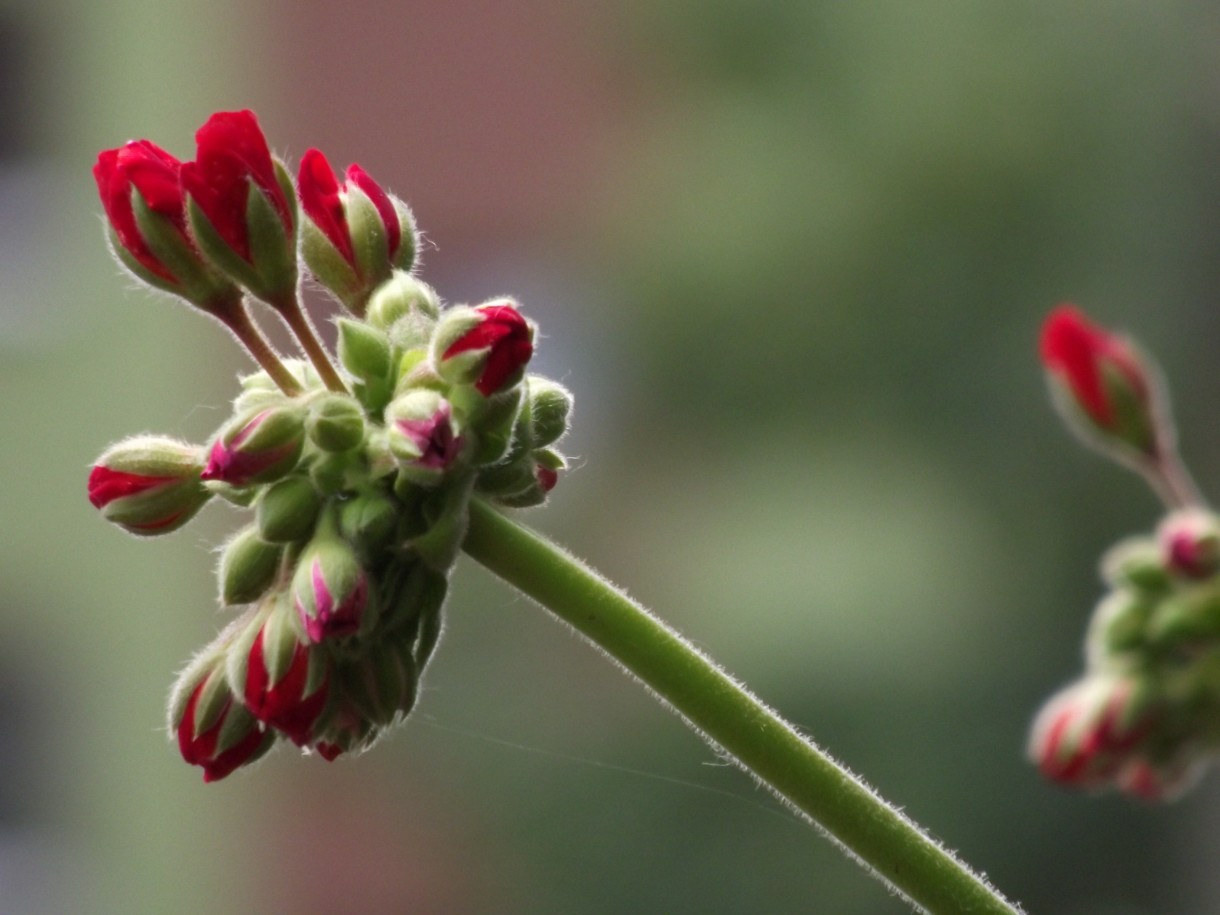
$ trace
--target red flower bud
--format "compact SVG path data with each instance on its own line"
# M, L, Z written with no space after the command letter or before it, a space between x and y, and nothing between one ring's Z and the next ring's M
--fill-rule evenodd
M103 454L91 471L88 480L88 494L91 503L102 512L105 518L138 535L153 535L173 531L188 522L211 497L200 481L200 448L173 439L151 436L139 436L119 443Z
M181 717L175 728L180 751L185 761L203 768L205 783L220 780L236 769L260 757L274 742L274 734L261 728L258 723L242 705L236 702L224 683L223 671L217 669L201 680L191 693Z
M303 228L302 256L316 278L357 314L362 314L372 290L388 279L394 269L409 269L413 263L415 250L414 224L408 209L389 195L358 165L350 165L341 185L324 155L316 149L309 149L302 158L298 178L298 187L303 211L308 219Z
M138 193L151 211L165 218L186 242L187 235L179 173L182 163L170 154L147 140L129 141L122 147L101 152L93 171L107 218L123 248L152 273L175 285L177 279L169 268L152 253L140 232L132 207L132 192Z
M309 642L316 643L355 634L369 621L366 617L372 606L368 576L351 547L339 538L323 531L303 553L292 582L292 592L296 611Z
M243 486L251 483L266 482L281 478L295 467L302 450L305 436L302 411L294 406L267 408L248 418L240 419L223 432L212 447L207 464L201 475L202 480L223 482L235 486Z
M1051 377L1069 418L1079 422L1090 437L1123 444L1146 457L1158 457L1166 435L1159 414L1155 379L1144 359L1128 341L1091 323L1074 306L1064 305L1051 312L1043 326L1040 349L1042 360Z
M1201 509L1187 509L1169 515L1158 529L1158 538L1165 567L1172 572L1187 578L1206 578L1215 574L1220 568L1220 523L1214 515Z
M387 408L386 414L389 448L409 480L424 485L438 483L444 473L460 456L465 444L465 438L457 433L450 404L436 392L424 389L414 389L398 398Z
M519 381L533 353L533 328L508 299L468 309L454 309L448 313L437 330L434 342L438 370L448 381L473 385L483 396L489 396Z
M298 642L287 627L276 627L277 631L272 633L272 644L268 645L268 622L260 628L248 655L243 696L246 706L257 719L283 733L299 746L305 746L310 740L314 726L326 703L328 688L324 656L315 648Z
M540 463L536 465L535 474L539 487L544 493L548 493L557 485L558 479L558 470Z
M1091 677L1071 685L1052 698L1038 715L1033 726L1029 746L1029 755L1047 779L1063 784L1083 788L1095 788L1110 783L1131 759L1155 723L1160 710L1151 693L1134 682L1106 677Z
M250 260L250 242L247 212L249 192L256 189L261 192L276 211L287 235L293 232L292 206L279 183L269 147L252 111L214 113L196 133L197 152L195 161L183 164L181 174L183 186L225 242L244 259Z
M189 201L187 211L194 239L207 257L218 268L261 298L277 302L296 291L295 200L289 178L272 156L266 140L252 111L215 113L196 133L197 150L195 161L182 164L181 182Z
M188 234L180 174L184 164L148 140L138 140L100 153L93 172L111 231L112 246L116 254L134 275L150 284L182 296L203 307L223 293L232 291L231 285L208 267Z

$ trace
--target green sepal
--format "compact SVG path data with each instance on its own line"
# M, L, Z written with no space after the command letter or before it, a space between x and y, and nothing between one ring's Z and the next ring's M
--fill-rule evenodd
M298 276L298 266L295 235L296 227L296 194L289 176L281 163L275 160L276 176L288 202L290 226L286 228L279 212L260 188L251 181L247 198L246 217L251 260L260 280L260 288L248 287L255 296L276 305L288 297L295 296Z
M239 285L244 287L256 295L262 286L262 280L256 269L230 246L217 231L207 216L192 197L188 195L186 201L186 211L191 234L199 250L214 268Z
M390 341L386 333L365 323L346 318L339 318L336 323L338 327L338 352L341 363L353 376L367 382L383 381L388 378L392 365Z
M513 444L514 435L523 403L522 389L518 386L494 394L488 398L482 398L475 416L472 420L476 430L475 445L470 459L471 465L480 466L493 464L505 457Z
M179 282L171 284L153 274L154 282L145 267L138 275L147 282L178 295L199 307L208 310L207 304L218 298L231 298L238 293L227 279L207 267L200 255L168 218L148 207L143 197L133 185L131 192L132 213L141 236L151 253Z
M311 219L305 219L299 227L301 255L312 276L349 310L358 313L359 303L364 285L352 266L325 233L321 231Z

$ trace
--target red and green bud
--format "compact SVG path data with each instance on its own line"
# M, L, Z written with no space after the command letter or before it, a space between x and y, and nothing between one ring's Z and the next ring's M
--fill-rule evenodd
M88 499L110 521L137 535L146 536L168 533L179 528L189 521L212 496L200 481L202 449L184 442L157 436L138 436L120 442L101 455L91 471L88 480Z
M294 475L274 483L263 492L256 505L257 528L263 540L276 544L288 544L302 542L312 535L321 505L321 498L310 479Z
M1056 402L1070 424L1089 440L1103 448L1117 446L1145 461L1158 459L1172 442L1172 435L1163 408L1159 382L1152 366L1128 339L1110 332L1092 323L1074 306L1062 305L1050 314L1043 326L1040 350Z
M439 482L448 470L460 460L465 444L465 440L454 417L451 405L438 392L418 388L396 398L386 410L387 441L391 452L399 463L401 475L410 482L422 485L433 485Z
M1143 742L1155 726L1161 714L1161 705L1152 689L1129 679L1093 675L1071 685L1052 698L1039 713L1033 725L1028 750L1031 759L1047 779L1069 786L1090 789L1108 785L1128 762L1135 758Z
M181 179L187 198L187 212L193 238L199 248L215 267L260 298L275 302L295 293L297 277L296 258L296 199L290 176L272 156L266 140L252 111L215 113L196 133L197 150L195 161L182 164Z
M414 221L405 204L388 194L358 165L350 165L341 185L324 155L316 149L308 149L302 158L298 178L301 206L306 218L302 228L302 254L313 275L355 314L363 315L370 292L389 278L393 269L409 270L414 261L416 245Z
M292 583L292 592L294 607L306 637L313 643L355 635L368 629L374 620L376 608L368 575L354 549L331 530L328 522L301 555Z
M243 528L226 543L222 550L218 573L221 603L225 605L234 605L251 603L261 598L274 583L279 572L283 549L280 544L269 542L260 536L258 524L252 524Z
M275 742L275 733L265 730L231 691L221 661L223 656L210 655L193 663L181 677L171 700L170 727L185 762L203 768L205 783L220 780L238 768L254 761L266 753Z
M1174 574L1185 578L1200 579L1208 578L1220 571L1220 519L1203 509L1186 509L1172 514L1162 523L1158 531L1158 539L1165 568Z
M300 457L305 437L302 409L293 403L259 410L251 415L239 417L226 428L214 443L202 475L202 480L220 482L239 487L255 483L269 482L281 478L295 468Z
M182 162L146 139L101 152L93 171L109 226L109 235L113 252L134 276L150 285L181 296L206 310L236 299L237 293L232 284L209 266L197 250L188 233L180 175Z
M519 382L533 353L533 327L520 313L512 300L504 299L487 303L474 308L462 307L449 310L441 319L432 342L433 362L443 378L453 384L472 385L482 396L489 396Z
M326 652L316 646L300 641L295 630L285 595L276 595L271 599L269 611L258 619L234 645L229 654L229 683L254 717L283 734L299 746L306 746L312 741L314 728L326 705L329 685L329 662Z

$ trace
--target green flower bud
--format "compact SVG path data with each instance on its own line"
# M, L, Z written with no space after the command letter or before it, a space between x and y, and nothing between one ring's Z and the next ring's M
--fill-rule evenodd
M383 331L365 323L341 317L337 322L338 330L338 352L341 363L353 376L367 382L381 382L387 380L391 367L391 348L388 335Z
M552 445L566 434L573 401L572 395L566 388L551 380L537 376L530 376L528 380L529 404L532 438L534 447L546 447Z
M1147 636L1150 642L1158 647L1173 647L1190 643L1215 640L1220 637L1220 587L1213 585L1203 585L1185 589L1162 600L1153 613L1148 625Z
M317 398L311 405L306 417L306 430L312 442L326 452L343 452L355 448L363 441L365 433L365 419L363 410L353 398L344 394L328 393Z
M1086 643L1086 653L1091 667L1102 665L1108 660L1122 654L1137 651L1145 645L1148 622L1157 604L1156 599L1127 590L1120 590L1112 593L1099 603L1090 622Z
M322 499L310 480L301 476L290 476L268 487L263 493L256 506L257 525L262 538L271 543L284 544L301 542L311 537Z
M440 303L434 289L405 271L395 270L388 281L382 284L372 293L365 316L371 326L386 332L406 319L409 325L419 327L430 326L440 314ZM426 334L415 345L427 341Z
M258 524L251 524L241 530L229 540L222 549L218 573L221 603L225 605L233 605L251 603L259 599L272 585L279 570L283 547L275 543L270 543L260 537Z
M367 559L378 555L390 544L398 523L398 505L395 500L377 490L358 495L342 503L339 507L339 530L344 539L353 544L361 555Z
M1162 593L1170 587L1171 578L1165 566L1160 548L1154 539L1141 537L1128 539L1117 544L1106 553L1101 562L1102 576L1105 581L1115 587L1129 587L1148 593Z

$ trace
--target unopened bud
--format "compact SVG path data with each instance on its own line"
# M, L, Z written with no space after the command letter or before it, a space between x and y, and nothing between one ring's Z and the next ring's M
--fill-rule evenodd
M202 448L160 436L139 436L121 441L102 454L90 472L88 483L89 500L110 521L137 535L146 536L171 532L188 522L208 500L211 495L201 482Z
M306 429L311 441L323 451L339 453L351 450L363 442L366 429L364 412L355 399L345 394L327 393L312 403L306 417Z
M272 484L263 493L256 505L256 513L258 528L263 539L271 543L283 544L300 542L309 538L312 533L321 503L321 498L309 479L301 476L291 476Z
M465 444L448 402L435 391L418 389L410 391L394 400L386 410L387 441L391 452L399 463L401 476L419 485L435 485L460 458Z
M291 619L291 609L284 594L271 596L268 608L235 643L229 654L228 677L234 691L258 720L282 733L299 746L310 744L314 726L327 703L329 666L326 654L322 649L299 640Z
M376 607L367 573L351 545L326 530L320 530L302 554L292 584L294 606L307 638L314 643L354 635L369 628L373 624Z
M534 327L520 314L512 300L502 298L473 308L465 307L451 309L443 315L432 340L432 360L441 375L450 383L473 386L481 395L488 396L520 381L533 352Z
M1158 538L1165 567L1175 574L1187 578L1199 579L1211 577L1220 571L1220 521L1212 513L1199 509L1186 509L1170 515L1161 525L1158 531Z
M1172 440L1172 432L1162 404L1163 398L1154 368L1130 341L1091 323L1078 309L1065 305L1053 311L1044 324L1041 341L1041 354L1055 398L1069 424L1093 444L1108 452L1118 447L1117 457L1132 456L1144 461L1158 459Z
M391 368L391 347L389 339L385 332L362 322L341 318L336 322L338 327L338 352L341 363L353 376L367 383L383 383L387 381Z
M1102 577L1108 583L1117 588L1128 587L1147 594L1158 594L1167 590L1171 582L1159 545L1152 538L1140 537L1121 541L1106 553L1101 562Z
M431 287L405 271L395 270L391 277L375 289L369 303L365 317L370 325L382 331L388 331L405 320L409 325L430 330L440 312L439 298ZM426 335L406 345L418 345L428 340Z
M300 456L304 440L303 414L300 408L293 403L261 410L253 414L239 417L223 430L212 447L207 464L201 476L203 480L221 482L240 487L254 483L269 482L283 477L295 467Z
M256 719L233 694L227 681L223 665L224 656L210 649L187 668L175 688L170 707L170 729L186 762L203 768L205 782L216 781L265 754L275 742L275 733L263 730Z
M279 544L266 542L260 535L258 524L251 524L241 530L229 540L223 548L218 572L221 602L225 605L234 605L251 603L259 599L273 583L278 572L283 551Z
M555 443L566 434L573 401L571 393L561 385L548 379L530 375L528 382L530 419L533 445L538 448L547 447Z

